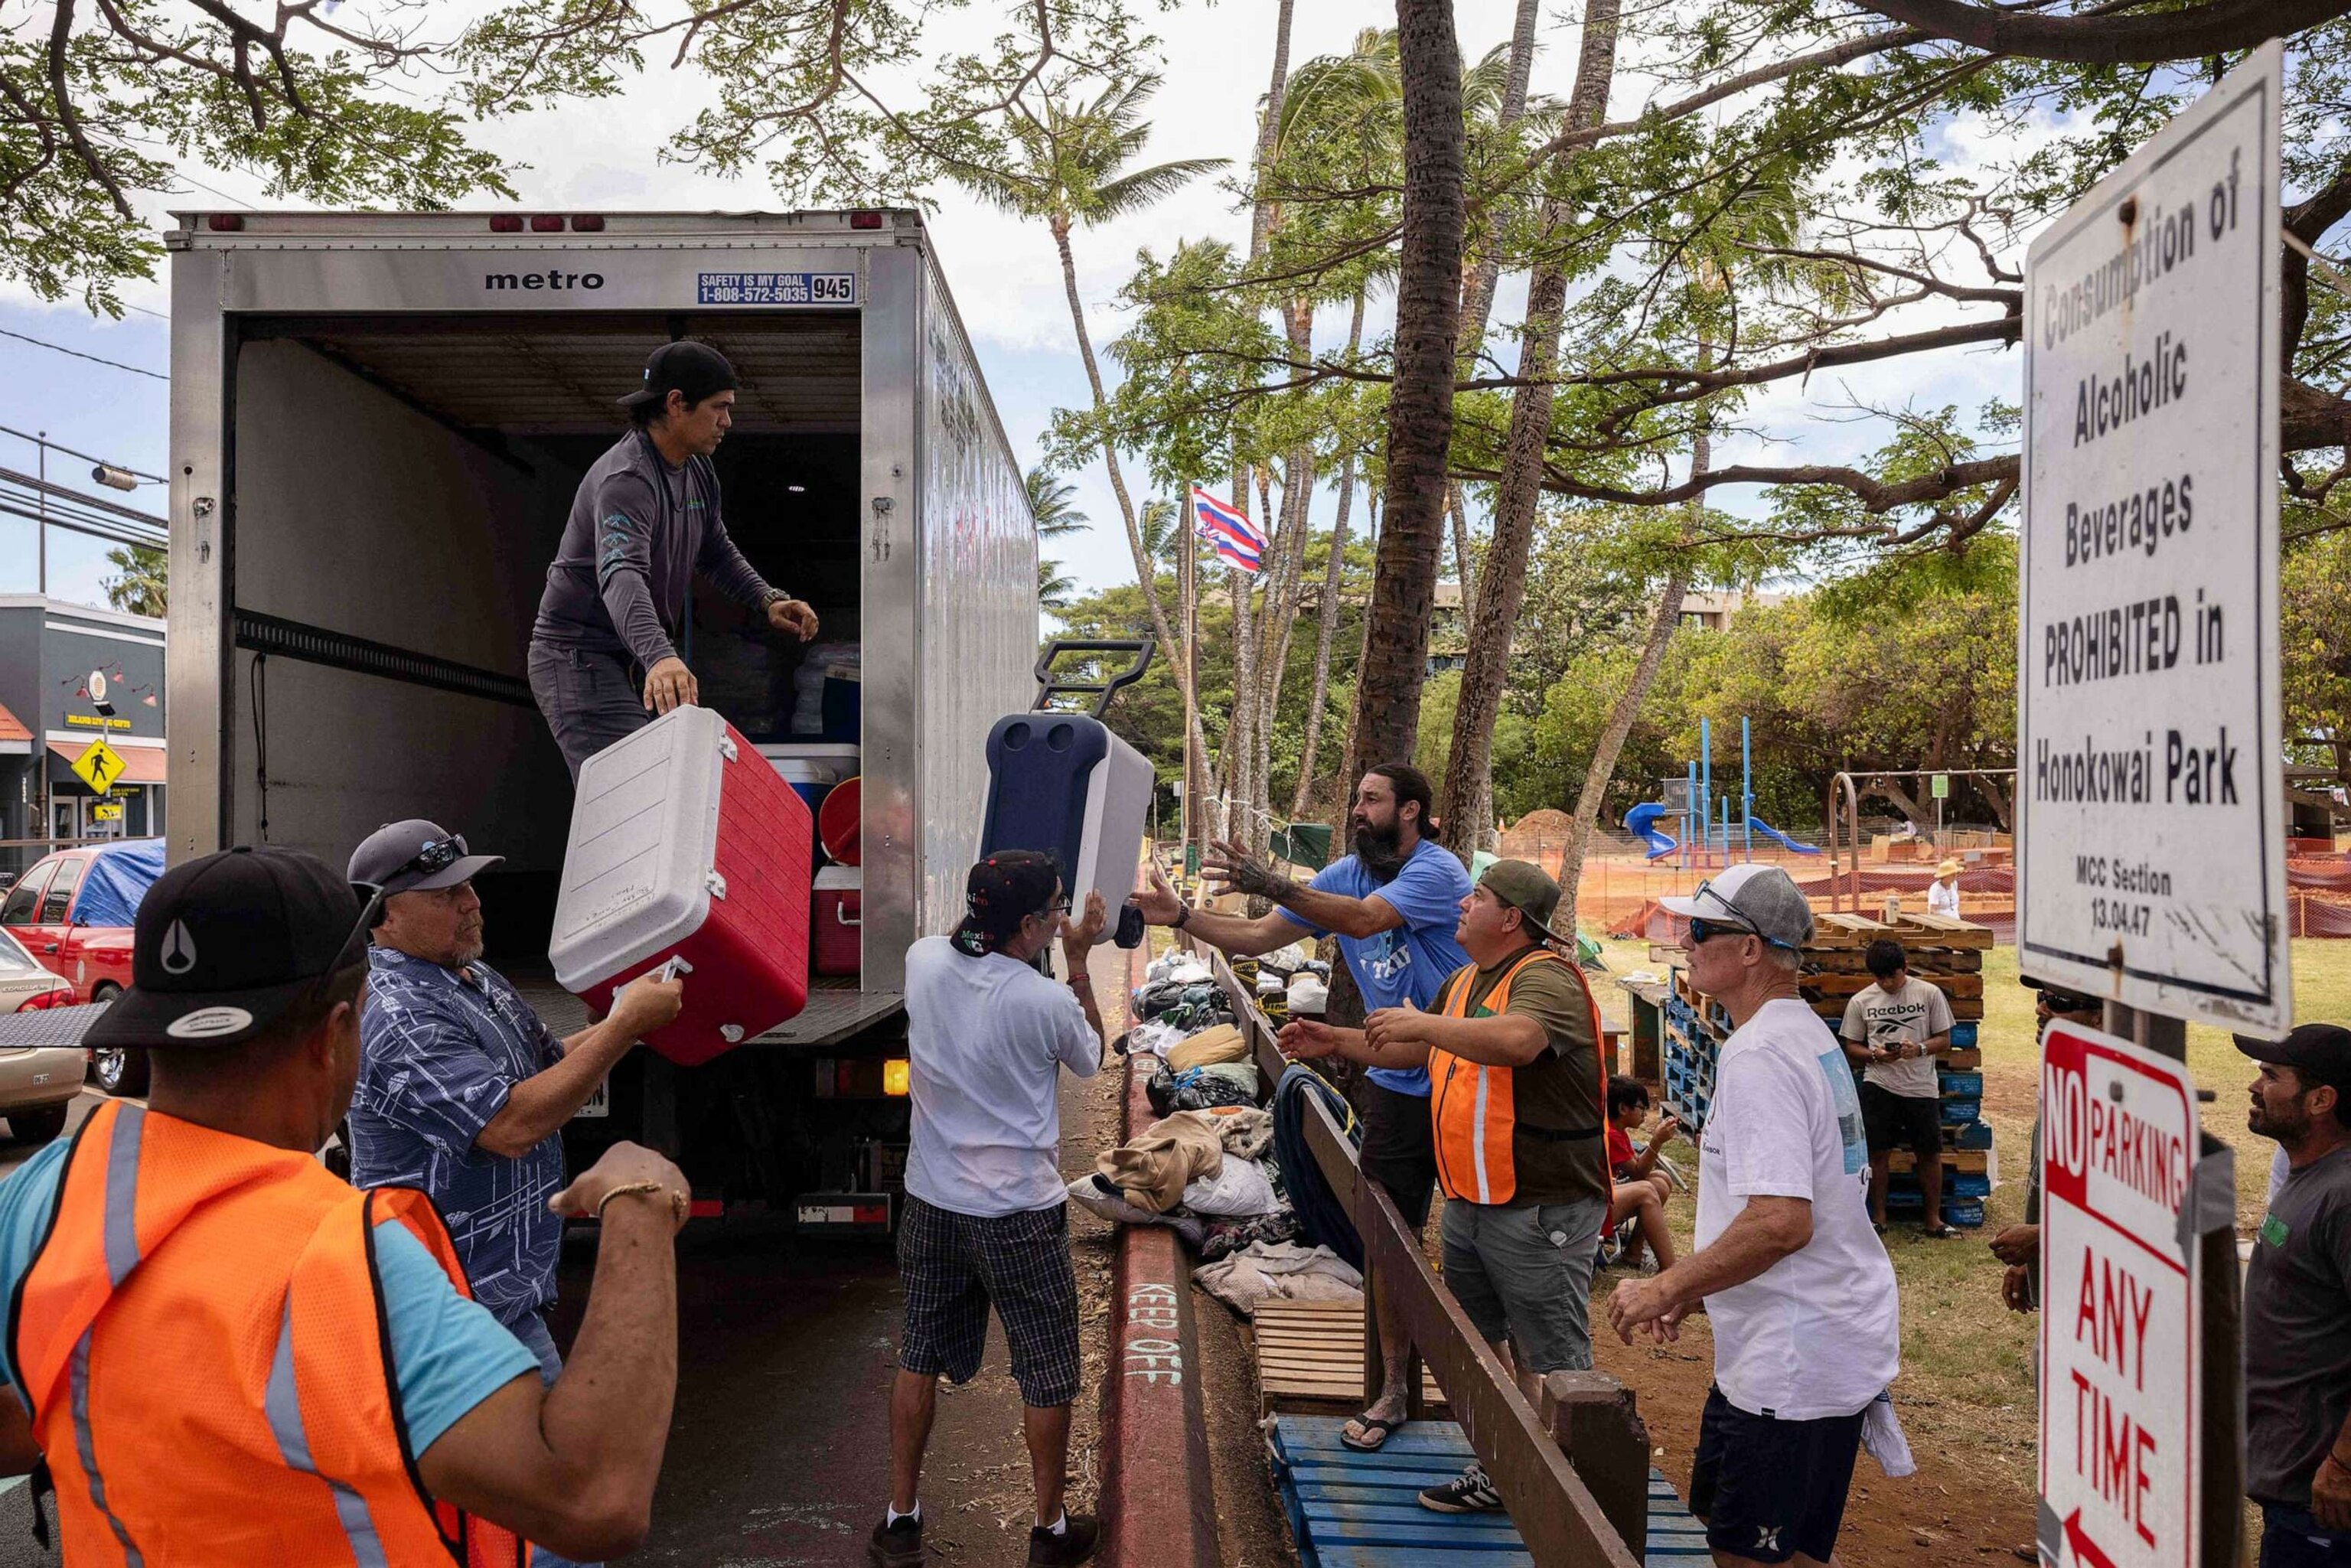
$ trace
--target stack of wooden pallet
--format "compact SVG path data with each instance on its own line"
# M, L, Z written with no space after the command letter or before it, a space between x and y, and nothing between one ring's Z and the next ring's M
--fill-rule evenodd
M1910 974L1937 985L1949 998L1953 1013L1952 1048L1940 1063L1944 1221L1954 1226L1979 1226L1993 1177L1991 1129L1980 1118L1982 1086L1979 1035L1983 1011L1983 957L1992 942L1990 929L1946 917L1914 915L1888 923L1856 915L1818 915L1813 942L1805 949L1799 990L1834 1035L1851 998L1872 983L1863 959L1869 943L1885 936L1903 945ZM1677 966L1662 1008L1664 1103L1687 1127L1701 1127L1711 1106L1719 1047L1732 1029L1724 1009L1692 988L1687 968ZM1888 1215L1917 1212L1923 1202L1912 1155L1896 1154L1887 1196Z

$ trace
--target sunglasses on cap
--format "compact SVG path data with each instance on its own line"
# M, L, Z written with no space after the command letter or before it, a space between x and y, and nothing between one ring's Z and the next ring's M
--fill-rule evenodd
M412 873L428 877L455 863L469 852L463 834L452 834L444 838L429 841L420 847L418 852L392 873L395 876ZM354 887L367 887L374 884L354 883Z

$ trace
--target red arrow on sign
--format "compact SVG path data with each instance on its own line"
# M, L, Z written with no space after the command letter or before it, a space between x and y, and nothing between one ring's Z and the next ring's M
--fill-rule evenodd
M2077 1508L2062 1523L2074 1560L2089 1568L2117 1568L2115 1563L2081 1527Z

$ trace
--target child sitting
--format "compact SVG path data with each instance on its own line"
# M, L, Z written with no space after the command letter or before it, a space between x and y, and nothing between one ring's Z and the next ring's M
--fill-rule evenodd
M1658 1270L1670 1268L1677 1258L1663 1207L1673 1187L1669 1176L1657 1168L1662 1149L1679 1131L1679 1122L1669 1114L1663 1119L1646 1147L1636 1152L1631 1135L1646 1121L1651 1104L1649 1092L1638 1080L1622 1074L1611 1076L1607 1091L1607 1156L1615 1182L1609 1223L1622 1241L1618 1262L1640 1269L1645 1243Z

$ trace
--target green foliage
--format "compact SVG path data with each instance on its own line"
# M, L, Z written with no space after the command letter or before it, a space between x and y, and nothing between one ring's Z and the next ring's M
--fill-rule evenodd
M2302 763L2329 768L2351 784L2351 533L2337 531L2312 538L2287 551L2282 564L2281 675L2286 737Z
M118 570L116 575L103 579L100 585L111 607L123 612L162 619L168 610L168 552L161 548L130 545L109 549L104 559Z
M258 179L271 200L334 207L440 208L468 193L513 194L507 165L467 142L467 117L455 106L415 100L400 78L436 52L434 44L347 16L332 20L311 5L281 7L269 26L204 0L111 0L108 5L52 7L47 37L21 28L0 39L0 277L17 281L46 300L78 296L91 312L120 315L120 285L152 275L162 250L133 197L183 193L174 169L183 162L239 171Z

